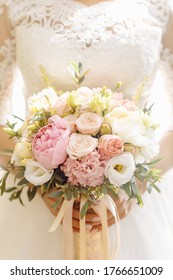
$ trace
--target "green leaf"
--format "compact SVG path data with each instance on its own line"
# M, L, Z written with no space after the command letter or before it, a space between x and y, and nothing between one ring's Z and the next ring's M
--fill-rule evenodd
M153 165L157 163L164 158L159 158L149 163L146 164L150 166L151 165Z
M152 184L152 186L157 192L161 193L161 191L157 186L156 184Z
M21 171L15 175L14 181L15 183L16 179L23 178L24 176L24 170Z
M25 206L20 196L19 199L19 200L22 206Z
M130 183L127 183L123 185L122 184L121 189L123 189L129 197L131 197L132 192L131 185Z
M3 177L0 182L0 183L1 194L2 196L5 191L6 185L6 181L9 174L9 172L7 172Z
M101 187L101 191L103 194L107 194L108 193L108 189L106 185L102 184Z
M83 219L86 214L90 204L89 201L86 201L81 210L80 214L80 218Z
M132 190L134 194L134 196L135 196L140 207L142 207L143 206L143 202L142 197L135 181L132 181L131 184Z
M81 187L80 190L81 193L86 194L88 192L87 189L88 188Z
M64 194L64 196L69 202L71 200L73 195L71 190L69 189L67 189Z
M64 192L65 191L60 191L56 192L53 192L49 194L48 193L48 197L53 198L55 198L63 196Z
M37 191L37 186L35 186L31 188L28 188L27 195L30 202L35 196Z
M19 181L17 185L19 186L24 185L29 183L24 177L23 179Z
M12 188L8 188L4 191L7 193L9 193L16 190L18 189L15 187L10 187Z
M149 194L150 193L152 192L152 187L150 182L147 182L146 187L146 188Z
M59 204L61 204L61 203L63 199L64 198L58 198L60 199L56 200L57 201L50 206L54 209L56 209Z
M12 116L17 119L23 122L24 122L24 120L18 116L17 116L13 114Z
M79 74L81 74L83 69L82 64L80 61L78 64L78 68Z

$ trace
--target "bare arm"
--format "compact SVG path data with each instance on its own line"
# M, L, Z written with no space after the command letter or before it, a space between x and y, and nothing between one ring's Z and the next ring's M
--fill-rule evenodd
M1 10L0 19L0 149L6 148L11 149L14 145L13 141L10 141L9 138L3 130L3 123L5 123L6 119L6 114L8 110L8 104L12 93L12 89L13 81L15 70L15 43L14 38L11 33L11 28L10 23L8 17L8 11L6 6L2 5L1 6L0 12ZM10 159L6 156L4 156L0 155L0 164L4 164Z

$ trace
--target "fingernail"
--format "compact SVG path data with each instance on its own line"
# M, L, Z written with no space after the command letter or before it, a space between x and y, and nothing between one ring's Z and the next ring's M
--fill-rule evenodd
M90 220L93 222L100 222L100 217L94 217Z
M92 225L88 224L86 224L85 227L86 229L91 230L92 229Z

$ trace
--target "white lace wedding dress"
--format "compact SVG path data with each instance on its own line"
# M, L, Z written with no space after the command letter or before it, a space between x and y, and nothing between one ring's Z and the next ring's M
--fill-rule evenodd
M142 97L141 107L151 95L155 78L158 74L159 69L166 69L171 81L171 64L173 60L167 50L163 50L162 42L162 36L165 31L171 9L171 0L111 0L95 4L89 7L74 0L0 0L0 110L1 122L3 123L8 113L7 104L10 110L11 91L12 82L17 64L23 76L25 98L32 94L37 92L45 86L39 67L43 65L57 88L64 90L72 89L74 85L67 68L68 63L81 61L85 69L91 69L83 84L92 87L105 85L114 88L117 81L123 81L122 90L129 98L135 94L139 84L147 80ZM62 259L62 231L61 227L54 233L47 233L54 219L39 196L23 207L17 202L9 202L6 195L0 199L0 238L1 242L0 259ZM144 194L144 208L134 207L127 217L121 221L121 245L118 259L173 259L173 188L165 179L161 186L162 194L154 192L150 195ZM94 238L90 242L93 252L92 259L99 253L99 249L93 246ZM111 240L113 240L114 228L110 229ZM158 99L160 93L157 88Z

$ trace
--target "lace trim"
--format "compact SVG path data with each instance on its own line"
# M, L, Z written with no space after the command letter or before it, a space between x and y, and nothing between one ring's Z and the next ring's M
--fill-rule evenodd
M160 27L163 27L161 28L165 29L167 24L171 9L171 0L147 0L150 4L150 9L149 9L152 15L158 19Z
M12 91L10 87L12 84L15 65L15 40L13 39L7 39L4 43L0 48L0 120L1 122L4 121L5 115L9 114L8 113L7 110L8 112L6 101L9 100L10 93L12 92Z
M166 128L173 131L173 55L170 50L171 49L165 48L162 51L161 56L161 60L160 64L161 74L162 79L164 79L165 91L165 95L164 99L167 95L168 104L167 102L167 110L169 113L168 123Z
M112 36L119 38L119 34L122 37L129 37L134 29L138 32L139 26L143 28L144 22L146 19L146 10L141 10L138 1L131 1L129 0L131 9L129 10L129 5L128 1L121 0L119 1L109 1L101 2L95 5L88 7L79 2L72 0L54 0L44 1L46 0L38 1L32 0L28 1L16 0L10 0L13 4L10 9L10 19L12 27L14 28L18 26L25 26L28 28L37 28L44 27L44 29L52 30L52 31L60 36L68 38L70 40L75 40L79 47L86 48L98 45L101 41L103 42ZM138 11L134 16L134 10L138 9Z
M171 49L165 48L162 50L161 56L163 61L167 62L173 69L173 55L170 50Z

